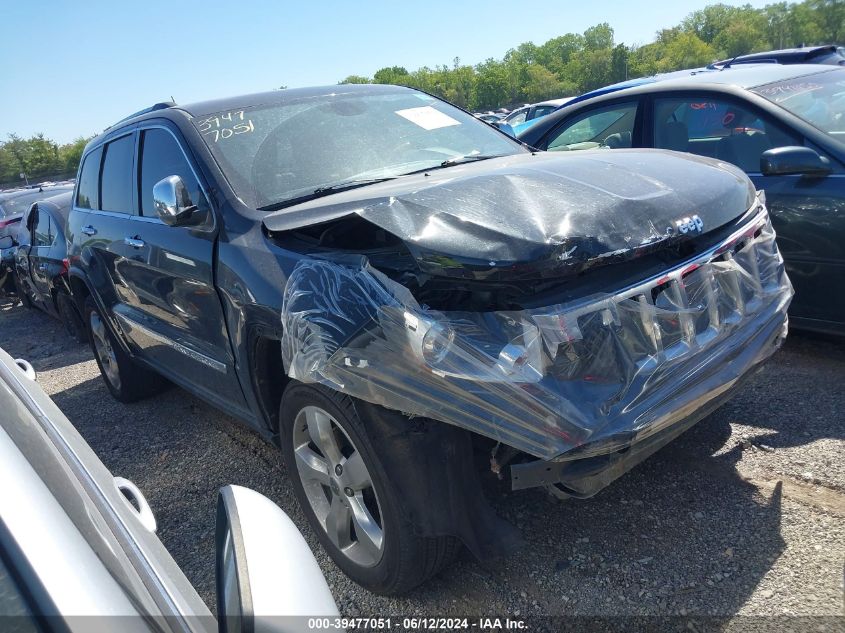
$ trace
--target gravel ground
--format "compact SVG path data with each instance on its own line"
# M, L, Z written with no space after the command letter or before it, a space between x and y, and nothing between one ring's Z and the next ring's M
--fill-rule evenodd
M269 497L288 513L310 541L343 615L519 615L546 614L589 615L843 615L845 530L845 342L793 333L784 348L725 406L591 500L559 502L539 489L510 494L493 485L489 492L496 511L521 529L529 546L507 559L484 567L466 554L437 578L407 596L388 598L372 595L347 579L321 550L298 507L278 451L244 426L176 387L155 398L126 406L111 399L88 348L67 339L58 321L5 301L0 307L0 345L13 356L31 360L41 384L115 475L131 478L146 494L159 523L159 536L210 607L214 609L214 511L217 488L230 483L248 486Z

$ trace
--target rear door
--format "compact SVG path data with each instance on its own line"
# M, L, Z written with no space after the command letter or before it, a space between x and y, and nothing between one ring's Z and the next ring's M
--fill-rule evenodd
M86 157L80 183L77 189L76 208L87 212L82 216L77 216L72 230L80 235L76 238L82 246L81 255L86 260L86 269L91 283L107 311L114 311L128 300L129 290L121 275L121 268L127 257L135 253L124 241L124 236L131 232L130 224L135 204L132 180L134 161L135 131L128 131L122 135L114 137Z
M130 249L117 268L125 293L115 310L122 327L135 345L144 351L144 357L177 382L183 382L225 408L246 410L244 398L234 370L234 362L221 303L214 284L214 264L217 227L213 210L177 128L163 122L138 129L138 156L132 184L139 210L124 227L125 248ZM172 175L179 176L186 185L192 200L206 220L202 225L173 227L163 223L156 214L153 202L152 188L159 180Z

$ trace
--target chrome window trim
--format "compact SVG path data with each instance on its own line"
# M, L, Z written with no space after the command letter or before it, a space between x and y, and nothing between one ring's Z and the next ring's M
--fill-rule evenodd
M124 314L120 313L115 313L115 315L122 325L125 332L128 325L129 330L136 329L147 336L208 367L222 373L227 373L227 366L221 362L186 346L153 330ZM128 336L130 332L126 332Z

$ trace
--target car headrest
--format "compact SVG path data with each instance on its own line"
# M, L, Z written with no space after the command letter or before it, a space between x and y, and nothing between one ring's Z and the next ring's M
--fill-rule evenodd
M677 121L671 121L658 128L659 132L659 148L684 152L688 151L689 143L688 127L685 123Z

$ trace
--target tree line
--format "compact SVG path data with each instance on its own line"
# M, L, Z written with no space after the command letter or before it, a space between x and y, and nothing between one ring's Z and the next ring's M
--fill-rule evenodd
M756 10L751 5L737 6L714 4L692 13L676 26L658 31L654 43L638 46L615 42L613 29L607 22L594 26L580 34L568 33L538 45L526 42L506 52L502 59L490 58L474 66L462 64L456 57L451 66L422 67L412 72L401 66L383 67L371 77L350 75L338 83L374 83L406 85L434 94L471 111L486 110L578 94L628 79L688 68L700 67L717 60L728 59L747 53L814 43L843 43L845 39L845 0L805 0L799 3L777 2Z
M90 139L80 137L70 143L60 145L40 133L24 139L11 133L5 142L0 143L0 183L7 185L26 182L19 177L22 172L28 181L36 183L47 179L74 177L76 172L85 146Z

